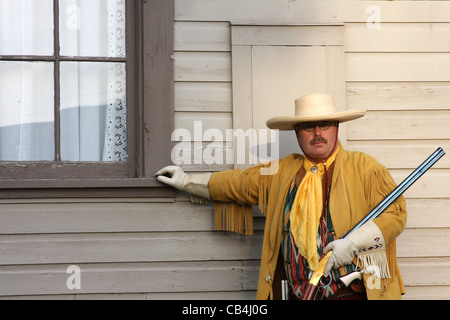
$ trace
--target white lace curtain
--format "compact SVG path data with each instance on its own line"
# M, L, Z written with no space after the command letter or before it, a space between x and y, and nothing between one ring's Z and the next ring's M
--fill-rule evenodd
M62 61L60 65L60 106L59 110L60 122L61 161L126 161L126 72L125 63L101 61L92 62ZM15 161L25 161L54 160L55 147L54 142L55 113L54 98L54 63L34 61L27 62L4 60L0 62L0 160ZM69 57L122 58L126 56L125 39L125 0L59 0L60 9L59 13L60 55ZM53 0L0 0L0 56L53 56Z

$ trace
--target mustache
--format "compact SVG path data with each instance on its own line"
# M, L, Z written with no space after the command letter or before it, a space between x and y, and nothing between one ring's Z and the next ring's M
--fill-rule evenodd
M322 142L326 144L329 142L324 138L322 137L315 137L314 139L310 141L311 146L312 145L318 142Z

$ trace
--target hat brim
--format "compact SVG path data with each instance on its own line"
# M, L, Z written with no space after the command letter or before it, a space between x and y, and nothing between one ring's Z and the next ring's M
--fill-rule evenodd
M347 111L339 112L331 114L324 115L310 116L281 116L272 118L267 121L266 124L269 129L288 130L294 130L294 125L300 123L308 122L325 121L339 121L340 123L348 121L355 120L364 116L366 112L358 110L349 110Z

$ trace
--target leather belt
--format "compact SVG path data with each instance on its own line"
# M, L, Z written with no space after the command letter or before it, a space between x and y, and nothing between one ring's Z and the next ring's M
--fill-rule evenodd
M367 297L364 285L362 283L360 284L356 283L352 283L347 287L342 288L335 293L335 294L328 298L324 298L323 300L367 300Z

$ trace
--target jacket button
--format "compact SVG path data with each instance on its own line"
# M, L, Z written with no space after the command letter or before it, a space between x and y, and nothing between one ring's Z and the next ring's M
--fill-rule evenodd
M266 276L265 280L268 284L271 280L271 276L269 274L268 276Z

